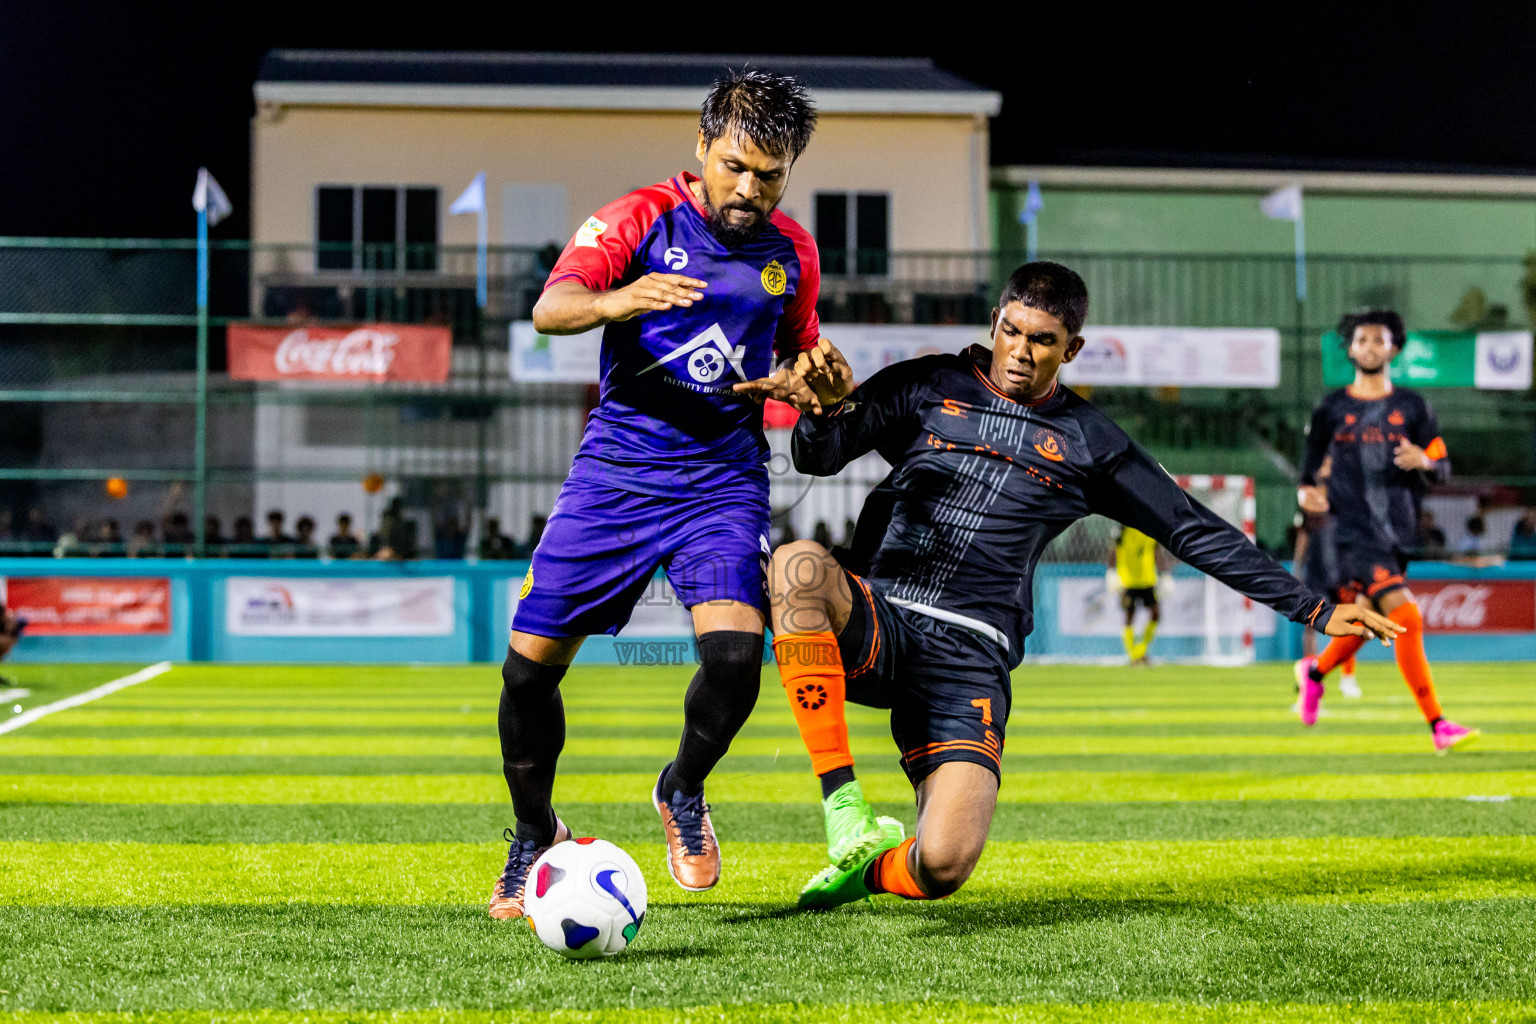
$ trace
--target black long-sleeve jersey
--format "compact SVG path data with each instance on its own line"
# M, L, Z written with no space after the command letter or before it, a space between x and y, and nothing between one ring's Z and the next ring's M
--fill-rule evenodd
M1074 521L1096 512L1146 533L1181 559L1295 621L1321 627L1332 613L1330 601L1294 578L1256 548L1241 532L1182 491L1161 466L1107 417L1059 382L1048 397L1032 405L1008 398L989 379L991 352L977 345L964 353L912 359L880 370L825 416L802 415L793 435L793 463L804 473L829 476L868 451L875 450L894 467L865 502L845 564L896 604L975 628L1004 642L1014 666L1023 658L1023 641L1033 627L1032 579L1045 547Z
M1301 481L1312 486L1326 457L1333 458L1327 485L1330 508L1337 522L1337 541L1340 545L1367 544L1406 555L1414 550L1420 505L1430 478L1444 482L1450 475L1450 464L1435 414L1425 399L1414 391L1397 387L1381 398L1366 400L1355 397L1347 387L1328 393L1313 411ZM1395 448L1405 439L1420 447L1436 462L1429 471L1399 469L1393 462Z

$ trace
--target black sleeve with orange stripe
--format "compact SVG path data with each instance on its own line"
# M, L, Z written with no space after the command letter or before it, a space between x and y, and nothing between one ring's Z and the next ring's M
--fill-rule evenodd
M1451 473L1451 464L1445 443L1440 433L1437 416L1428 402L1420 398L1421 410L1410 430L1410 437L1414 444L1418 445L1434 463L1425 473L1429 482L1444 483L1449 480Z
M1133 442L1100 467L1086 493L1091 510L1151 536L1180 559L1248 597L1266 605L1292 621L1311 626L1321 632L1334 607L1323 595L1310 589L1262 552L1237 528L1185 493L1151 455Z

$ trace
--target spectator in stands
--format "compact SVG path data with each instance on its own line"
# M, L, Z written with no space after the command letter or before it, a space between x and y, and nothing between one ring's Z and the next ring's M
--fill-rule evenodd
M292 557L303 559L314 559L319 557L319 550L314 537L316 526L314 519L310 516L304 515L297 520L295 525L296 533L292 550Z
M204 526L204 542L207 550L210 555L222 554L220 547L228 542L222 533L221 520L215 515L206 515Z
M267 512L268 533L263 542L267 549L266 555L270 558L289 558L294 556L295 539L284 531L285 514L280 510L274 509Z
M1510 540L1508 557L1512 560L1536 560L1536 508L1527 508L1514 526Z
M1434 514L1427 509L1420 512L1417 529L1415 546L1420 558L1431 559L1443 557L1446 552L1446 535L1436 524Z
M156 557L160 554L156 542L153 522L147 519L138 521L135 527L133 535L129 540L123 553L125 557L134 558Z
M190 525L188 515L183 512L176 512L165 518L162 533L164 544L163 553L169 557L179 557L188 553L195 542L195 537Z
M115 557L123 554L123 540L118 521L112 517L103 520L97 525L92 543L88 551L90 557Z
M846 518L845 520L843 537L840 545L845 548L852 548L854 538L856 531L856 520L852 518Z
M363 542L352 530L352 516L348 513L342 513L337 516L336 531L328 541L328 551L331 558L338 560L347 560L359 557L363 547Z
M52 545L58 538L58 534L47 521L41 508L34 506L29 510L27 525L24 532L24 539L33 544L41 546ZM39 547L34 549L35 553L46 554L46 547Z
M485 520L479 547L479 559L484 560L506 560L517 556L516 546L512 539L501 532L499 518L492 517Z
M456 511L434 522L434 557L440 560L456 560L464 557L468 536L468 531L461 521Z
M543 515L535 515L531 517L529 536L525 546L526 552L525 557L530 557L538 545L547 526L548 518Z
M1486 535L1486 524L1482 514L1475 514L1467 520L1465 526L1465 535L1458 544L1456 549L1458 554L1467 555L1480 555L1488 551L1488 539Z
M226 553L226 557L239 558L258 558L265 557L266 553L264 546L258 543L254 533L254 525L250 517L242 516L235 520L232 535Z
M823 520L818 520L813 527L812 540L830 552L833 546L829 523Z
M379 529L369 538L368 557L375 560L400 560L403 556L394 546L392 542L400 538L401 532L400 516L394 507L389 507L382 513Z
M88 554L85 544L89 531L84 518L77 518L71 528L66 530L57 537L52 553L54 558L82 557ZM38 553L35 547L33 553Z

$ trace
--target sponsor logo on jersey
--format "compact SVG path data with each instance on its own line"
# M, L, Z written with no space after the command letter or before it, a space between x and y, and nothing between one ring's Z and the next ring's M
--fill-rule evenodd
M598 237L607 229L608 225L593 215L578 229L574 239L574 245L578 247L598 247Z
M689 376L699 384L712 384L720 378L728 367L743 381L748 379L743 366L746 345L732 346L717 322L689 341L665 354L637 374L642 375L674 359L686 356L686 366Z
M1054 462L1060 462L1066 460L1066 447L1056 432L1043 428L1036 432L1034 439L1034 449L1043 457Z
M941 412L944 414L964 418L968 418L965 410L970 407L968 404L954 399L943 399Z
M679 271L686 267L688 260L688 253L680 247L670 247L664 251L663 259L668 268L674 271Z
M787 285L787 275L783 266L776 260L770 262L763 270L761 274L761 281L766 293L775 296L783 295Z
M1356 422L1357 418L1355 414L1346 414L1344 418L1346 425L1352 425Z
M1393 409L1388 416L1389 423L1395 426L1400 426L1404 424L1405 420L1403 413L1397 409Z
M534 584L534 575L531 563L529 569L521 586L519 593L519 599L525 599L529 594Z

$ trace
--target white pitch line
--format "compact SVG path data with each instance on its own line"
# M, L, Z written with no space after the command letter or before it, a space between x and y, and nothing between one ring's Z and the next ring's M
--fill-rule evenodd
M171 662L163 661L131 674L55 702L34 708L0 723L0 734L11 732L53 713L86 704L115 692L159 676L171 670L173 666Z

